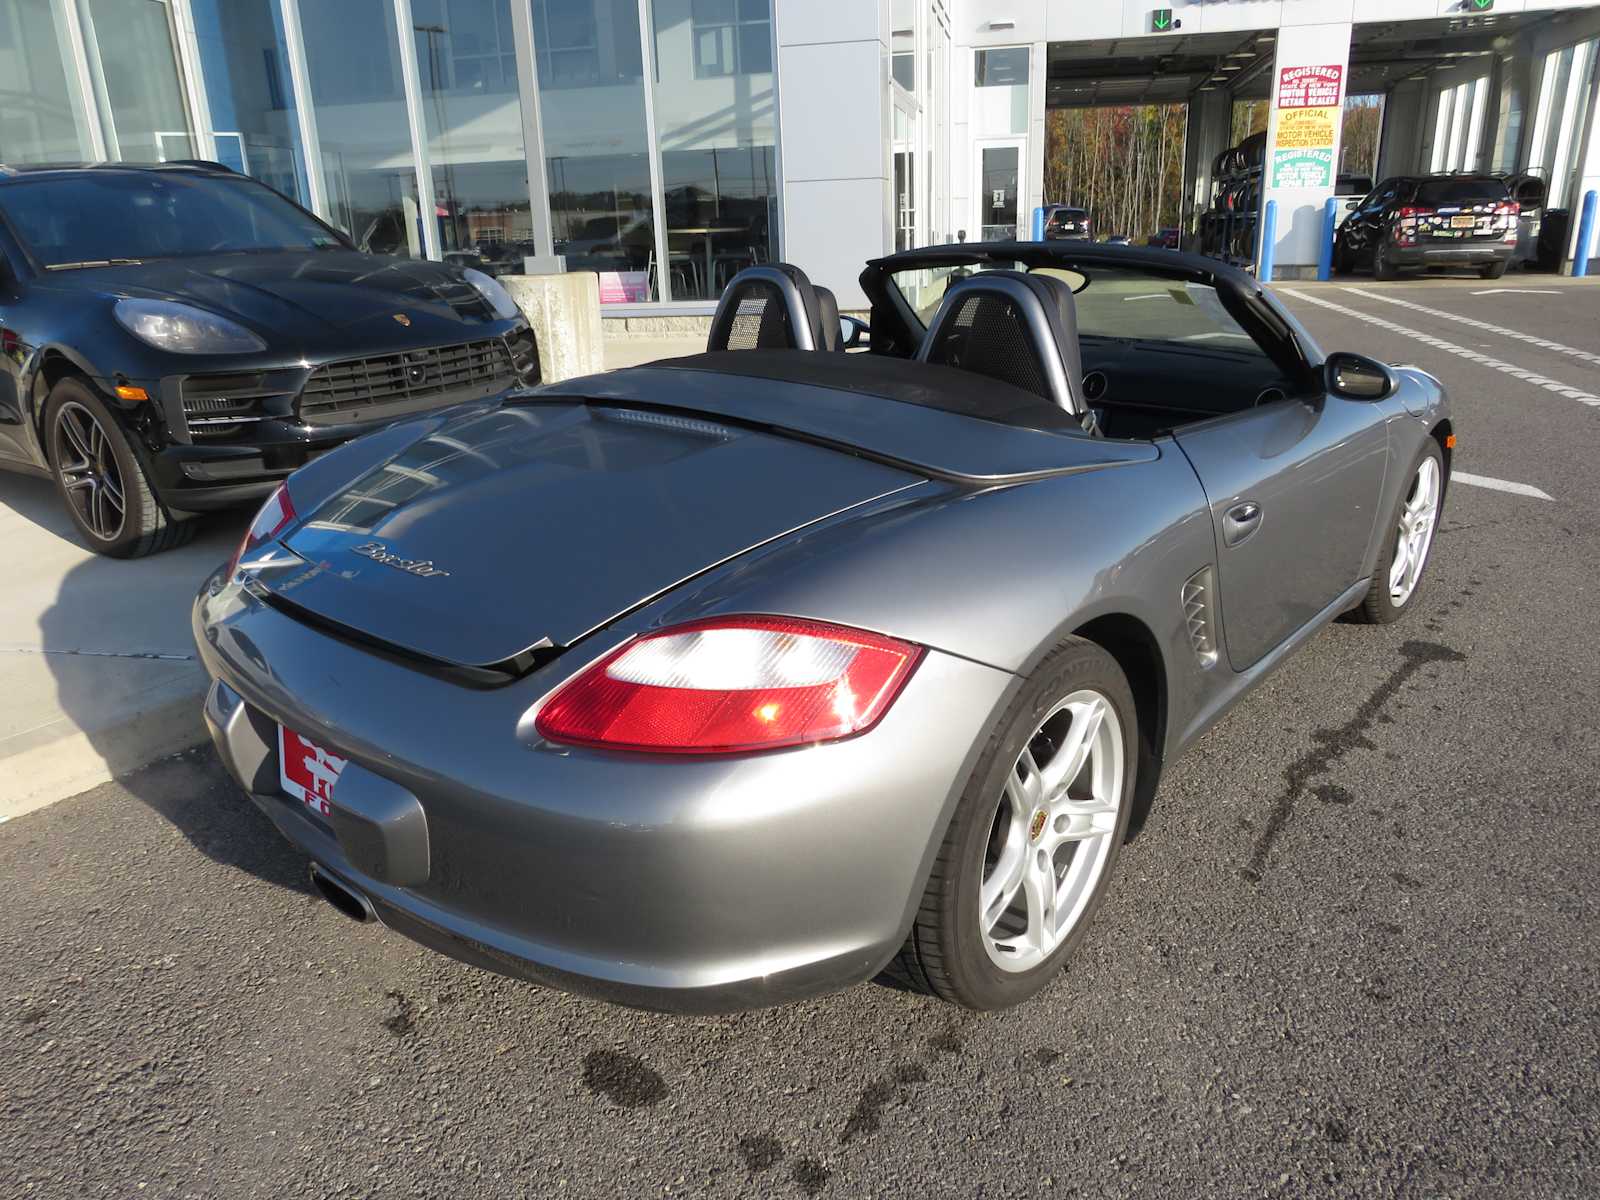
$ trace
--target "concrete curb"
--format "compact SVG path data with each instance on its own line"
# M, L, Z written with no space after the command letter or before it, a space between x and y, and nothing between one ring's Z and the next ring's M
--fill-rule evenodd
M205 742L207 736L202 715L203 690L196 690L146 710L135 712L118 725L89 732L78 729L0 759L0 825Z

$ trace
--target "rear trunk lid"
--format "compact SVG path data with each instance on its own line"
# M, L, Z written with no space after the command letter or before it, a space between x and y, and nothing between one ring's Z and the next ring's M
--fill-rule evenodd
M302 561L260 573L258 583L280 604L367 639L442 663L470 667L519 666L539 646L562 646L697 573L810 523L917 483L917 474L788 438L704 420L615 408L558 403L476 410L418 427L418 437L318 502L297 501L301 523L284 543Z

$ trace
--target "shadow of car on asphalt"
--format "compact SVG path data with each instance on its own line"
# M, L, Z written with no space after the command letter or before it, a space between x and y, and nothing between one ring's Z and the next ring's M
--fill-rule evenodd
M218 766L200 718L204 678L190 630L189 609L202 582L236 547L252 511L248 507L201 517L193 542L179 549L133 561L86 556L63 572L53 601L38 616L38 649L48 666L60 712L79 729L125 790L164 818L209 859L281 886L310 893L305 862ZM34 524L79 548L83 545L50 480L0 476L0 501ZM192 747L135 768L153 743L170 744L175 753L186 740Z

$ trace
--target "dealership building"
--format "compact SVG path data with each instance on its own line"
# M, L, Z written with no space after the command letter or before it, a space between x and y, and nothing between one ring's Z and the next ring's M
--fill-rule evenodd
M1229 143L1236 100L1271 101L1258 204L1274 203L1277 277L1312 271L1339 158L1340 106L1351 95L1384 97L1378 175L1449 170L1528 171L1546 181L1549 207L1577 211L1585 192L1600 188L1600 136L1596 136L1600 5L1546 0L1171 0L1170 5L1082 0L0 0L0 162L214 159L271 184L375 251L483 263L497 270L596 270L609 314L704 313L728 277L746 263L787 259L856 304L860 263L900 247L1028 234L1043 196L1046 112L1061 106L1187 104L1183 201L1186 224L1212 202L1214 162ZM1573 218L1564 257L1597 255L1595 240L1580 250Z

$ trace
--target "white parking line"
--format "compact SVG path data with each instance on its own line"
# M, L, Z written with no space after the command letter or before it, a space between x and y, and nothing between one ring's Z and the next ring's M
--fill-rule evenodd
M1435 317L1452 321L1536 346L1568 355L1594 365L1600 365L1600 353L1580 349L1483 321L1358 288L1348 286L1341 289L1352 294L1414 310ZM1493 289L1500 291L1521 289ZM1474 295L1486 294L1476 291Z
M1450 474L1450 482L1553 501L1553 497L1540 489L1530 485L1462 472L1454 469Z
M1280 294L1334 311L1384 328L1418 342L1440 349L1481 365L1492 368L1592 407L1600 408L1600 397L1562 382L1479 352L1373 315L1307 294L1280 288Z

